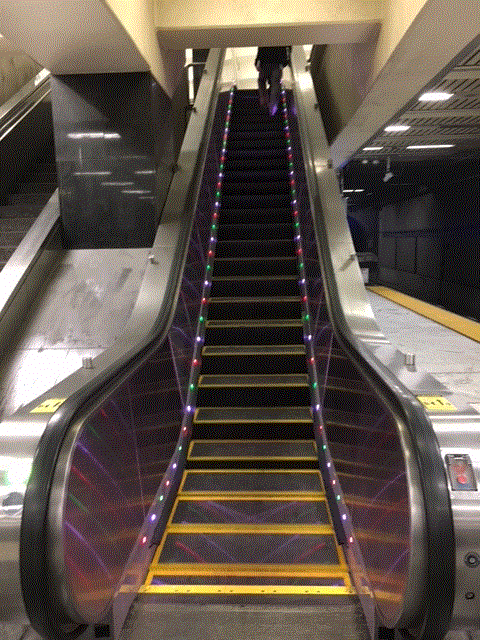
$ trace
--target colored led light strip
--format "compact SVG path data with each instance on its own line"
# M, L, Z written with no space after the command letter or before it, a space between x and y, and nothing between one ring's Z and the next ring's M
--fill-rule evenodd
M290 190L293 219L299 275L299 285L301 289L302 307L302 317L304 324L304 338L307 344L307 358L309 374L311 381L312 394L315 399L312 408L315 428L321 433L321 438L324 443L321 448L328 460L325 464L329 470L331 487L335 487L334 494L340 511L340 515L344 528L345 534L351 545L354 539L352 533L351 522L347 532L347 523L349 523L349 515L342 494L339 490L327 443L326 437L321 420L321 406L317 378L316 363L310 325L310 317L303 255L302 238L298 207L297 188L293 159L293 153L288 116L288 110L285 90L282 86L282 97L283 119L289 170Z
M169 465L164 474L158 491L159 493L151 509L157 508L157 513L149 513L146 521L149 529L141 532L140 546L145 546L152 535L152 524L159 519L158 505L162 505L160 509L160 513L168 495L175 487L174 479L179 469L178 460L188 449L196 398L201 359L201 350L204 339L206 313L208 302L208 291L212 283L211 278L217 236L219 211L221 203L221 195L227 149L227 145L234 93L235 87L231 87L229 95L226 118L222 139L222 145L215 190L215 197L211 219L210 238L206 258L206 269L196 333L193 344L193 355L190 372L190 376L187 388L187 398L178 445Z

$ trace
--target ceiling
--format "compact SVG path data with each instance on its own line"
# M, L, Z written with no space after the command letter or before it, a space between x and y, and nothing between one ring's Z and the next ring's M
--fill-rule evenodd
M400 199L427 191L440 174L447 175L457 163L472 163L472 169L478 171L480 152L480 45L459 56L424 89L429 92L438 91L454 94L445 101L419 101L417 97L408 103L352 156L342 170L344 190L355 189L359 191L345 193L351 209L372 205L372 199L380 204ZM408 125L409 129L402 132L385 132L384 127L394 124ZM414 145L454 145L446 148L413 150L406 147ZM388 181L383 181L389 168L393 175ZM364 147L382 147L374 151L364 151Z

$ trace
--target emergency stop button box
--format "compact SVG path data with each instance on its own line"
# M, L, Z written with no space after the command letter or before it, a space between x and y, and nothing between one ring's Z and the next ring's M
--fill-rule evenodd
M473 467L470 458L468 454L446 454L446 463L451 485L453 491L477 491L477 484Z

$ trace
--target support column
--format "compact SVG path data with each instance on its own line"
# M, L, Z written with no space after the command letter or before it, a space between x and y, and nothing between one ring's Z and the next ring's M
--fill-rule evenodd
M52 78L52 100L60 202L66 247L78 248L146 247L153 243L161 197L170 178L172 147L171 100L148 72L65 75Z

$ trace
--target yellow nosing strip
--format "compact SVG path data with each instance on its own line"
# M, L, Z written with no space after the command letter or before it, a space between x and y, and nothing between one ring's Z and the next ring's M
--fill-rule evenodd
M167 534L245 534L268 535L272 534L279 535L285 534L292 535L300 534L305 535L334 535L334 531L330 525L310 525L306 524L296 525L287 524L283 525L247 524L230 523L232 524L216 523L182 524L172 524L168 527Z
M304 586L292 585L288 586L278 585L206 585L150 585L142 586L139 590L139 594L188 594L197 595L201 594L210 595L215 594L254 595L352 595L356 592L351 587L341 586Z
M223 493L194 493L194 492L178 494L178 499L184 501L203 501L207 500L228 501L289 501L293 499L296 501L314 501L325 502L326 498L324 492L314 492L298 494L294 493L264 492L244 492L232 494L232 492L227 491Z
M374 293L392 301L418 314L442 325L477 342L480 342L480 323L468 319L412 297L383 286L373 286L368 288Z
M266 455L262 456L261 455L255 456L191 456L189 453L188 458L191 461L254 461L267 460L283 462L288 461L315 461L319 458L315 456L300 456L296 457L292 456L270 456Z
M271 577L272 575L280 577L318 578L339 577L348 578L348 571L344 568L337 565L274 565L224 564L201 564L187 563L169 564L165 563L161 564L150 564L149 572L153 575L194 575L198 576L205 575L247 577Z
M275 474L295 474L299 475L310 474L315 474L320 477L320 471L315 469L241 469L207 469L190 469L185 472L185 474L228 474Z

